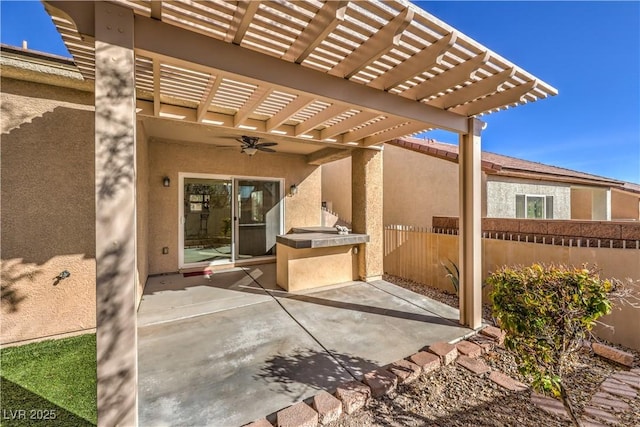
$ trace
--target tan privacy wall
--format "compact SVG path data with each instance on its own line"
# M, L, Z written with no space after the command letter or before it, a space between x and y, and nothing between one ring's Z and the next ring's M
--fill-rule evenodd
M285 233L294 227L321 225L321 167L307 164L305 156L280 153L259 153L252 157L242 153L234 147L218 147L208 144L186 143L151 139L149 143L149 231L149 275L178 271L178 242L180 226L178 220L179 172L231 176L284 179ZM295 196L288 196L288 188L295 183L299 189ZM168 176L172 182L170 187L163 187L162 180L164 176ZM169 247L169 254L162 255L162 247Z
M2 269L1 344L87 330L95 327L95 270L94 129L93 93L3 78L1 100L2 107L1 130L1 229ZM58 281L55 277L65 270L71 274L68 278Z
M629 278L636 284L631 286L636 305L640 302L640 250L631 249L567 247L491 239L483 239L483 280L492 272L502 266L530 265L534 263L551 263L580 266L586 263L599 266L602 277L624 280ZM403 277L449 291L454 290L442 264L451 261L458 264L458 236L430 233L425 230L398 226L385 228L385 250L384 267L385 273ZM610 315L601 320L614 329L599 327L595 330L599 336L612 342L640 350L640 334L637 329L640 324L640 307L634 307L628 304L619 304ZM489 290L485 289L485 302Z

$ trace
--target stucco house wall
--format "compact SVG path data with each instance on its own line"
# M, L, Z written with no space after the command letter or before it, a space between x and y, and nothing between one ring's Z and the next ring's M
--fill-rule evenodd
M500 218L516 218L516 195L522 194L529 195L553 196L553 219L571 219L571 189L569 184L555 183L544 183L537 181L528 181L520 179L507 177L500 177L488 175L486 185L487 217Z
M611 199L612 212L611 214L612 220L632 220L636 221L640 220L640 195L628 193L616 190L612 190Z
M148 141L142 121L138 121L136 127L136 164L137 171L136 178L136 202L137 212L136 225L137 277L136 296L139 305L141 300L143 291L149 274L149 258L148 253L149 231L148 223L149 211L149 164Z
M0 343L4 344L37 338L90 330L95 327L95 231L94 162L94 120L93 93L2 77L0 101L2 106L1 124L2 140L0 145L1 215L2 301L1 306ZM64 269L70 273L69 277L59 281L55 279Z
M432 216L457 216L459 200L458 193L458 164L418 153L385 143L384 152L384 219L385 225L399 224L423 227L431 227Z
M352 161L350 157L324 164L321 168L322 180L322 201L327 203L327 208L333 212L337 213L340 218L350 223L352 222Z
M591 190L586 188L577 187L571 189L571 219L580 220L591 220L592 212L592 194Z
M2 78L1 206L2 282L2 319L0 343L4 344L95 329L95 271L94 96L91 92L14 79ZM144 120L138 120L137 130L137 296L139 301L149 274L178 271L178 173L183 172L254 177L284 178L285 232L296 226L320 225L321 185L320 166L309 165L303 155L272 153L249 157L234 149L215 147L211 145L148 139ZM163 176L170 176L173 185L168 188L162 186ZM65 270L72 274L57 283L55 277ZM294 196L288 196L288 188L295 183L299 192ZM170 247L168 256L161 253L164 246Z
M285 220L285 233L295 226L320 226L321 204L321 166L309 165L305 156L285 153L261 153L251 157L240 153L239 149L199 143L187 143L152 138L149 142L149 185L148 189L149 203L149 243L147 252L149 256L149 274L174 272L178 270L178 235L180 226L178 221L179 173L191 173L251 177L284 178ZM299 189L295 196L288 196L288 188L295 183ZM170 187L163 187L162 180L164 176L168 176L172 182ZM162 254L162 247L169 247L169 254Z

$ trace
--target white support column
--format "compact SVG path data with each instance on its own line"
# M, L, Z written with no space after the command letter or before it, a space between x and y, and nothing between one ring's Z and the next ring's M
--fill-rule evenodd
M132 10L109 3L100 2L95 4L95 118L96 260L97 362L97 401L99 426L137 426L137 331L136 308L136 158L135 99L134 20Z
M470 133L460 135L459 142L459 192L460 196L459 217L459 276L460 280L459 293L460 323L474 329L480 328L482 321L482 292L481 213L482 206L481 185L481 133L483 122L470 117L468 127Z
M598 188L592 190L592 220L605 221L611 221L611 188Z

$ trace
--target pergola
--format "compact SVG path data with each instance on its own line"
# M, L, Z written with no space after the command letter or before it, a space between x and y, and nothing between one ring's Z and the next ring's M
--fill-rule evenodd
M257 134L281 141L292 152L307 154L307 162L317 164L352 155L354 159L354 209L353 230L372 234L371 243L363 253L364 278L380 275L382 244L381 209L366 209L381 199L381 167L381 153L377 147L386 141L431 129L443 129L460 134L460 303L461 323L477 329L481 324L481 247L480 136L483 123L475 117L556 95L557 90L407 1L222 1L160 1L136 0L105 2L44 1L46 7L85 80L95 80L97 322L98 358L98 412L100 425L135 425L137 414L136 308L135 297L136 250L135 154L136 117L144 116L208 126L226 135Z

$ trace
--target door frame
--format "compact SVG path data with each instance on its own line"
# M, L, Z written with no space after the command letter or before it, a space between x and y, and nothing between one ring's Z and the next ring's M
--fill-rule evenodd
M268 181L275 181L279 183L280 197L280 220L279 229L281 234L284 230L285 218L285 209L284 178L243 175L233 175L201 173L179 172L178 194L178 270L201 267L211 264L208 262L204 262L184 264L184 226L185 222L184 203L184 180L187 178L225 180L231 182L232 195L231 196L231 216L234 220L231 232L231 256L228 262L220 262L215 264L218 266L227 266L231 267L237 264L250 263L260 260L273 259L274 255L258 256L243 260L236 259L237 253L237 240L239 233L239 223L237 214L238 180L245 180Z

